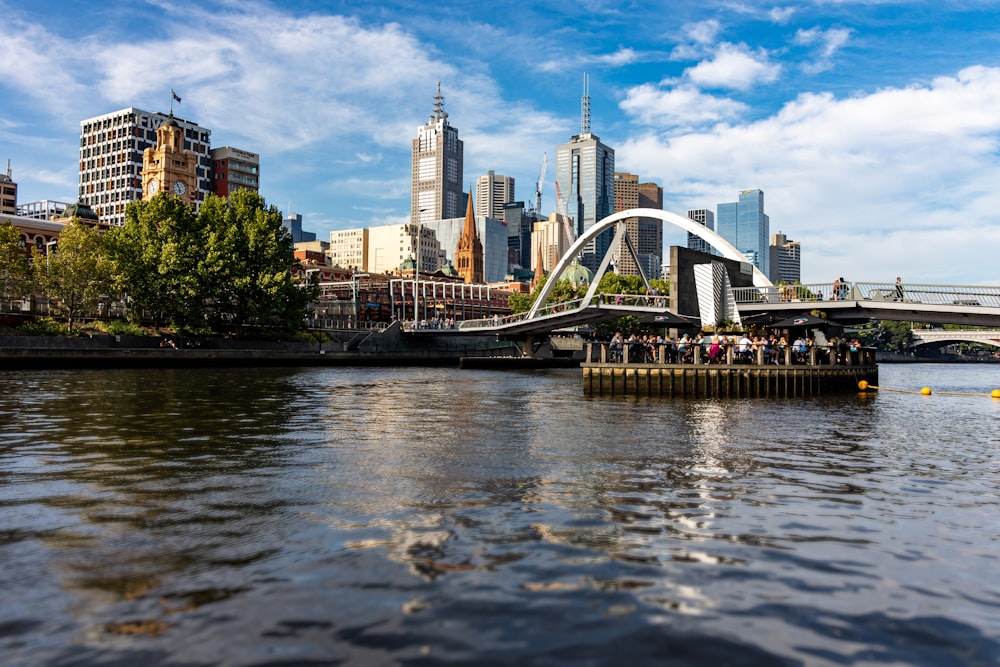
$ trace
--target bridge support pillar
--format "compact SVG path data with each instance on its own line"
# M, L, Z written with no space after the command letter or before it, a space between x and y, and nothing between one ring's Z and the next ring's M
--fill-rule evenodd
M534 336L529 336L522 340L521 345L522 351L522 355L526 357L534 357Z

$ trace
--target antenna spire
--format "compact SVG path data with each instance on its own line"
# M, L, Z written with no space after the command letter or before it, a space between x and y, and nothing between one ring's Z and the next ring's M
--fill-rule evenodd
M431 121L446 119L448 118L448 113L444 111L444 99L441 93L441 82L437 81L437 91L434 100L434 111L431 117Z
M581 106L581 134L586 134L590 132L590 107L589 84L589 75L584 72L583 96Z

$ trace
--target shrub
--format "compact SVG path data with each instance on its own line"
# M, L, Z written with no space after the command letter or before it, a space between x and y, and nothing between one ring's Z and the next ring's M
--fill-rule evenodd
M38 318L24 324L20 328L21 335L38 336L57 336L66 335L67 331L67 327L51 318Z

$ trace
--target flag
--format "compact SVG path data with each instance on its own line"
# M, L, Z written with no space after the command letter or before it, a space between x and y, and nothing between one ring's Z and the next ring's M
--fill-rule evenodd
M179 103L182 101L180 97L176 94L172 88L171 92L173 99L177 101Z

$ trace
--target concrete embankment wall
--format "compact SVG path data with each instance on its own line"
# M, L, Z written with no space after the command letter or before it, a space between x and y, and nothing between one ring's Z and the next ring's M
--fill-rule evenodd
M284 365L291 366L334 365L457 365L463 357L501 355L511 351L490 337L415 338L401 335L398 328L384 331L341 332L332 341L323 343L303 341L281 342L215 338L185 339L132 336L54 337L32 336L0 336L0 368L147 367L249 366ZM165 343L171 340L176 347Z

